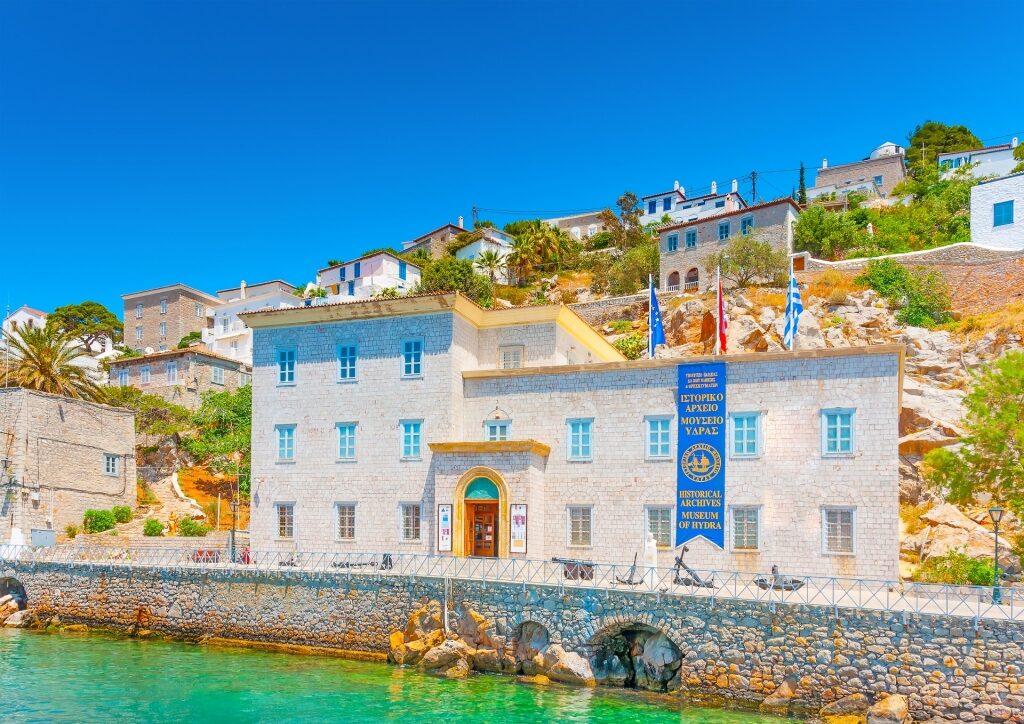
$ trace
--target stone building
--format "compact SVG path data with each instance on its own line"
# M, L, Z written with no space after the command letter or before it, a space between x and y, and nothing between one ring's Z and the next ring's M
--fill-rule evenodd
M705 271L705 261L708 256L724 247L735 235L755 234L758 239L768 241L774 246L788 254L792 252L794 227L800 208L789 196L700 219L662 227L659 231L660 265L660 290L673 290L700 291L708 288L715 280Z
M589 212L562 217L544 219L543 223L566 232L576 240L581 240L595 235L600 232L605 230L605 225L600 216L600 212Z
M983 181L971 188L971 242L990 248L1012 250L1024 250L1024 171L1006 177Z
M249 313L244 317L254 331L252 494L251 536L255 550L318 550L630 561L651 533L660 547L659 563L669 567L675 554L677 467L692 448L679 444L689 419L678 414L680 369L693 367L670 359L628 361L565 306L484 310L457 293ZM772 565L807 574L896 577L898 549L898 422L902 347L865 347L723 357L728 418L716 419L729 444L720 456L726 491L714 523L724 547L698 537L689 543L688 561L693 567L768 571Z
M858 184L873 183L881 197L888 197L896 185L906 177L903 153L887 153L854 162L839 165L829 166L827 159L823 159L821 168L817 170L814 188L808 190L808 197L816 196L815 190L824 187L834 187L836 193L841 193L844 188Z
M132 358L119 358L109 363L109 384L113 386L133 386L149 394L158 395L167 401L191 409L198 409L204 393L211 392L232 391L250 383L252 366L242 361L208 351L200 343L185 349L173 349Z
M182 284L174 284L166 286L122 295L124 303L124 344L142 353L147 350L162 351L174 348L182 338L192 332L202 332L207 326L207 312L209 308L218 306L223 302L218 298Z
M88 509L109 509L116 505L135 506L136 484L134 414L128 410L18 388L0 389L0 542L30 542L32 529L63 531L68 524L81 525L84 511Z
M428 252L432 258L437 259L445 256L448 245L457 235L468 231L463 227L464 219L460 216L457 224L448 223L439 228L403 243L402 253L410 253L422 249Z

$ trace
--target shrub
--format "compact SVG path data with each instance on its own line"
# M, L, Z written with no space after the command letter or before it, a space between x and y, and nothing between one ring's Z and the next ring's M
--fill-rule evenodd
M940 272L919 267L909 269L890 259L878 259L869 262L863 274L854 280L868 285L895 306L899 307L896 316L897 320L907 325L929 327L949 321L951 302L948 287Z
M137 482L137 503L140 505L152 505L158 503L159 500L148 483L140 479Z
M963 551L952 551L946 555L928 558L924 564L918 569L917 576L918 580L925 582L934 583L987 586L993 585L995 578L994 566L991 562L969 558Z
M185 537L199 537L206 536L210 529L206 526L192 518L188 517L184 517L179 522L179 535Z
M164 525L158 520L154 518L149 518L144 522L143 529L143 536L156 537L163 535Z
M529 290L526 288L508 285L496 284L494 288L494 296L506 300L516 306L521 306L528 302L529 294Z
M624 334L630 331L632 327L632 322L629 320L615 320L608 323L608 326L617 334Z
M83 524L84 530L88 533L98 533L106 531L113 528L116 524L116 520L113 512L109 510L100 510L90 509L85 511L83 518Z
M618 339L613 344L623 355L632 360L641 358L646 354L648 346L648 340L644 335L638 334L632 334Z
M72 524L68 524L65 528L65 534L69 539L73 539L78 535L79 529L76 525Z
M126 523L132 520L132 509L128 506L114 506L111 511L117 523Z
M422 273L420 282L416 291L420 293L431 293L459 291L482 306L491 307L492 290L489 278L476 273L471 261L446 256L432 264Z
M834 288L829 294L826 301L830 305L844 305L849 302L849 298L845 290L838 288Z

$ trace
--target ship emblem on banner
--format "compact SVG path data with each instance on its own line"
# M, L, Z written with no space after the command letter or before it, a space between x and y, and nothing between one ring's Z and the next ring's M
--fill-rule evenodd
M679 422L675 546L680 546L697 537L703 537L720 548L724 548L725 494L725 450L727 442L726 421L726 364L721 362L678 365L678 384L677 415Z

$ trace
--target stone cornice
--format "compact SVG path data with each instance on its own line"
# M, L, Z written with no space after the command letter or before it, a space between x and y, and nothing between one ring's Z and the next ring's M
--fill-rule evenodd
M432 442L427 444L433 453L468 454L519 453L525 452L546 458L550 455L550 447L536 440L511 440L507 441L470 441L448 442Z

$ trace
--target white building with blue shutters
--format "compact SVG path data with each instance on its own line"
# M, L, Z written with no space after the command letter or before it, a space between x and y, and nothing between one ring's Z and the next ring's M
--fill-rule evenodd
M990 248L1012 250L1024 250L1024 172L980 182L971 189L971 242Z
M717 409L680 406L680 359L627 360L567 307L553 306L487 310L456 293L253 312L244 316L254 333L252 491L251 537L254 550L380 552L630 562L651 532L660 545L660 564L673 564L681 452L690 451L687 426L721 425L721 449L688 459L695 470L716 456L725 473L724 499L714 514L701 514L702 526L721 533L722 548L700 538L690 541L687 563L698 568L768 571L774 564L791 573L896 578L898 565L898 429L903 347L883 346L700 358L693 362L724 362L725 393Z
M319 270L317 276L318 285L328 291L328 302L341 302L361 300L373 297L385 289L393 289L400 294L407 293L416 287L420 280L421 268L388 251L378 251L363 256L356 259Z

